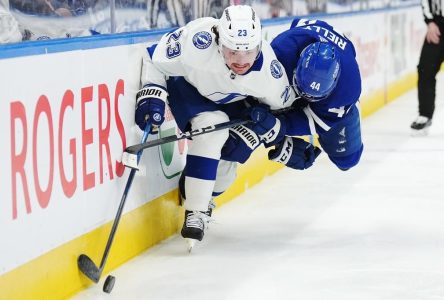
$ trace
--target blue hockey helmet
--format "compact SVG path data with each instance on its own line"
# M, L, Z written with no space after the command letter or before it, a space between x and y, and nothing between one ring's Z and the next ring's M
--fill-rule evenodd
M316 42L309 45L301 52L299 60L293 74L293 84L294 88L299 95L311 102L319 101L328 97L336 86L340 73L340 63L339 54L335 46L328 43Z

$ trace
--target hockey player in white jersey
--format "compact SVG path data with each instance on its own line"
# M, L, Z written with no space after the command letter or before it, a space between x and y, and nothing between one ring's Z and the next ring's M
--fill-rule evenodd
M179 128L183 131L200 128L228 121L230 117L238 116L245 106L243 100L250 96L273 109L280 109L291 105L289 99L294 99L285 71L268 43L262 39L261 26L258 16L250 6L229 6L225 9L220 19L208 18L197 19L163 36L159 43L147 48L144 54L141 83L143 88L137 93L135 119L138 126L143 129L148 119L154 127L161 125L164 120L165 104L168 102ZM185 219L181 233L183 237L192 241L202 240L209 213L208 208L212 196L221 150L228 137L228 129L194 137L188 152L186 166L184 170L185 210ZM253 125L263 133L260 137L270 142L283 137L283 131L278 120L273 118L271 126L269 120L262 120ZM249 113L254 117L257 111L253 110Z

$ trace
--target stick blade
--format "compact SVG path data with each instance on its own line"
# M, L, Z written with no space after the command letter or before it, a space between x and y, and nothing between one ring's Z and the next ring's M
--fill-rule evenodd
M81 272L91 280L96 283L98 283L100 278L101 272L100 270L95 264L87 255L83 254L81 254L78 258L77 263L78 261L78 267Z
M139 170L138 165L138 156L139 155L126 152L123 152L121 162L126 166L134 169Z
M186 238L188 252L191 253L196 243L196 240L194 239Z

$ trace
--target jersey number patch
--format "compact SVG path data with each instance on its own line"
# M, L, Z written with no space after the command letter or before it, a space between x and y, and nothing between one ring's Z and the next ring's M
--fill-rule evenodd
M345 113L345 108L346 107L342 106L338 108L331 108L328 110L329 112L337 114L338 119L339 118L342 118Z
M179 56L181 53L181 46L179 42L178 41L182 33L182 30L178 31L180 32L174 32L169 35L167 42L166 56L170 59Z

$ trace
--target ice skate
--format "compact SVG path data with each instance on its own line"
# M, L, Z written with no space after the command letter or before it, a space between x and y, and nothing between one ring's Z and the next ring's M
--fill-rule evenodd
M428 118L424 116L418 116L416 120L410 126L412 130L412 136L425 136L427 135L429 130L432 123L432 119Z
M207 214L207 212L194 211L190 211L186 210L185 213L185 218L183 226L181 232L182 237L186 239L188 247L188 251L190 252L194 246L196 241L202 241L204 234L204 230L208 227L208 223L211 222L211 218Z
M209 216L207 217L212 217L212 213L213 209L217 208L216 207L216 204L214 200L214 198L211 198L210 202L209 203L207 212L204 212Z

